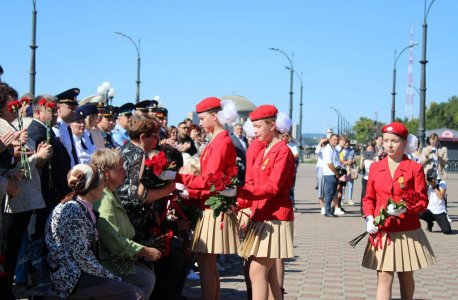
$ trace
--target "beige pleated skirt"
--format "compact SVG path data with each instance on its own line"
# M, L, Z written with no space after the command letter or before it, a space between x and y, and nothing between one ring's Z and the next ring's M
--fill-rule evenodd
M240 237L243 238L247 230L248 226L250 222L250 214L251 210L250 208L247 208L239 210L238 215L238 220L240 232Z
M273 221L263 221L255 222L251 221L249 224L242 242L238 255L242 257L248 257L252 256L270 258L294 258L293 242L294 226L294 221L281 221L275 220Z
M240 244L239 231L237 219L235 215L224 214L223 227L221 230L221 225L222 213L217 218L213 218L213 211L209 209L205 209L201 213L195 229L192 247L192 251L195 252L217 254L237 254Z
M385 233L382 238L382 250L378 245L376 249L369 240L365 250L362 265L364 267L375 270L384 271L405 272L418 270L436 264L436 259L432 249L423 230L420 228L412 231L394 232L390 232L389 234L391 241L390 245L388 245L387 235Z

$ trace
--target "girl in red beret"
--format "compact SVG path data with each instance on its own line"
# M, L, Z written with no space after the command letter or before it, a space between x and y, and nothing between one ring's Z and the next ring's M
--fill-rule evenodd
M413 136L408 134L406 127L400 123L394 122L382 128L383 138L383 145L387 154L386 158L371 165L367 185L366 195L362 200L363 209L366 220L367 232L374 238L367 244L363 260L362 266L377 271L378 280L376 300L391 299L392 287L395 271L400 279L401 299L413 299L415 285L413 272L436 263L436 259L420 223L418 214L426 209L428 205L427 190L423 166L409 159L405 154L413 151L415 144L411 142ZM383 227L374 225L374 218L380 215L381 208L385 209L388 216ZM389 198L398 203L403 199L406 203L408 208L394 209L392 205L387 205Z
M253 299L269 299L269 286L274 299L282 299L282 292L281 283L283 276L283 269L278 273L277 264L281 266L283 259L294 257L293 246L294 217L292 203L289 197L289 190L293 186L295 161L291 151L284 140L280 138L281 133L288 132L292 124L291 120L283 113L279 113L275 106L265 105L259 107L249 115L253 124L254 132L260 141L267 143L257 156L251 169L251 174L247 174L246 178L251 178L253 184L247 184L237 190L237 197L252 201L251 210L251 218L238 254L243 257L251 257L249 275L252 285L252 293Z
M211 133L213 138L206 147L201 157L201 175L180 174L173 171L165 171L159 177L164 180L173 180L186 186L190 197L200 199L201 207L204 209L195 228L192 251L198 253L197 260L200 272L201 282L201 291L202 299L209 300L220 300L220 286L219 275L216 264L217 254L237 254L240 243L237 224L232 223L231 218L227 217L222 220L223 213L214 219L212 209L204 206L205 201L217 193L211 192L208 182L208 175L220 172L227 174L228 168L236 166L236 151L232 141L223 125L234 123L238 117L237 108L231 100L222 101L217 98L211 97L203 100L196 107L196 111L200 120L200 125L207 133Z

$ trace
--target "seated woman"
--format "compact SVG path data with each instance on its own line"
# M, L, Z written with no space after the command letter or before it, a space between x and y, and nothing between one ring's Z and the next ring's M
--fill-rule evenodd
M91 159L91 163L98 166L102 169L105 176L106 186L101 201L94 202L94 210L99 212L100 254L101 264L110 272L121 277L125 281L143 289L145 299L149 299L155 284L156 278L154 272L142 264L137 262L137 257L144 257L151 261L155 261L160 258L161 252L153 248L146 247L133 241L135 234L135 229L131 224L120 199L117 193L114 189L122 184L125 173L123 166L124 161L119 151L111 149L100 149L95 151Z
M48 260L50 276L55 288L63 299L71 294L90 297L97 300L102 299L130 299L134 300L143 299L143 293L141 289L128 283L121 282L121 278L114 275L101 265L98 259L98 235L96 218L92 210L92 203L102 198L103 191L106 185L103 172L97 166L90 164L77 164L68 174L68 184L74 191L70 194L58 205L54 209L46 224L46 243L49 249Z

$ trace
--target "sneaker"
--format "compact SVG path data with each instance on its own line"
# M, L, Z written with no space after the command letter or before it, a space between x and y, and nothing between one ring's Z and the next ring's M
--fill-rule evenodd
M349 200L348 203L348 205L355 205L355 203L351 200Z
M216 263L218 271L220 272L224 272L226 269L223 267L218 264L220 263Z
M344 215L345 213L342 208L338 207L337 207L334 212L335 215Z
M200 276L197 274L192 270L191 270L188 275L187 278L188 279L192 280L196 280L200 279Z
M325 214L325 209L323 206L321 209L321 214L325 215L323 214Z
M447 215L449 214L446 215L448 221L450 222L448 223L452 223L454 221Z

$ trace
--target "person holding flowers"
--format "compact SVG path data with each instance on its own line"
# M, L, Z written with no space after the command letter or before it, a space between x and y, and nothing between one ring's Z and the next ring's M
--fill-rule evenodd
M196 111L200 120L200 126L208 133L212 133L213 139L206 147L201 157L201 175L182 174L172 171L164 171L159 177L164 180L173 180L186 186L190 197L195 198L200 198L202 209L206 201L217 195L217 191L211 191L210 174L219 174L228 175L229 168L236 166L236 150L227 132L222 125L231 124L237 119L237 108L231 100L222 101L214 97L203 99L196 107ZM216 215L209 206L205 206L196 226L193 240L192 251L198 253L197 260L201 278L201 294L203 300L215 300L220 299L220 286L219 275L216 264L217 254L236 254L239 246L238 228L232 217L224 217L225 211Z
M92 156L91 163L101 168L105 176L106 188L104 189L102 199L93 203L94 210L99 213L98 227L100 240L100 261L103 267L113 274L121 277L125 281L143 289L145 299L149 299L154 287L156 281L156 277L153 271L141 263L137 262L137 257L145 257L150 261L157 261L161 256L161 252L155 248L147 247L133 241L135 234L135 230L130 222L122 203L115 189L123 183L124 176L126 172L123 167L123 159L120 152L112 149L97 149ZM124 268L120 258L126 258L127 263Z
M246 184L242 187L237 187L237 197L252 201L251 208L251 219L239 251L239 255L251 259L249 274L252 286L252 299L267 299L272 297L278 300L282 299L282 290L281 281L283 274L277 274L277 267L281 259L294 257L293 244L294 218L293 207L289 195L289 191L293 184L295 173L295 160L285 140L281 140L281 134L289 131L292 123L286 114L279 112L274 105L261 105L249 115L253 125L255 134L261 143L265 141L266 145L257 156L252 168L251 174L246 176L249 180L251 175L253 184ZM227 195L230 192L222 192Z
M380 300L391 299L392 287L395 271L399 279L402 299L413 299L415 287L413 272L432 265L436 263L436 259L429 243L421 227L419 213L425 211L428 205L427 189L423 166L409 159L405 154L413 152L416 137L409 135L407 129L402 123L394 122L382 128L383 138L383 148L387 154L387 158L371 164L365 197L362 199L363 211L366 218L366 228L370 236L363 259L362 266L377 271L378 281L376 299Z

